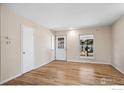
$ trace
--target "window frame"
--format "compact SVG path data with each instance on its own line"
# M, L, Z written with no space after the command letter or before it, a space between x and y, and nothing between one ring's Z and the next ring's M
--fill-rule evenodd
M93 34L79 34L79 57L82 59L82 58L85 59L95 59L95 35ZM81 47L80 46L81 46L80 41L81 40L80 37L83 36L88 36L89 35L93 35L93 56L82 56L80 55L80 51Z

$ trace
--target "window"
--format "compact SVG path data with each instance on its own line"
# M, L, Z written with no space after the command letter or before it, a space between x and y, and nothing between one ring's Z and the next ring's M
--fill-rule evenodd
M94 36L92 35L80 35L80 58L94 58Z
M58 49L64 49L64 39L65 38L62 37L58 38Z

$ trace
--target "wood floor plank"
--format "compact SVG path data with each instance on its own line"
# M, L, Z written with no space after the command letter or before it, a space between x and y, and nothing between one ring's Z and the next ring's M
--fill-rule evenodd
M4 85L124 85L124 75L120 73L120 72L110 65L98 64L85 63L73 62L72 62L54 61L50 63L39 68L24 74L23 75L5 83Z

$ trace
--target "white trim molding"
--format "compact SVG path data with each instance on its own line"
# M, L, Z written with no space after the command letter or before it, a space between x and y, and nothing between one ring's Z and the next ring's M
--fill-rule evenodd
M100 64L104 64L111 65L111 62L106 62L93 60L70 60L70 59L66 61L70 62L74 62L87 63L91 63Z
M16 75L7 79L0 82L0 85L5 83L6 82L16 78L22 75L23 74L20 74Z
M113 64L110 65L115 68L117 70L124 75L124 72L119 69L118 67Z

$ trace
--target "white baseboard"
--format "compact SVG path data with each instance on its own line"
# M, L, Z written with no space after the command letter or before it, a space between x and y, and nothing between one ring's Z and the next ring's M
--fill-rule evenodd
M98 62L93 61L95 62L86 61L88 62L85 61L85 62L77 60L68 60L66 61L74 62L87 63L92 63L103 64L107 64L112 66L116 69L123 74L124 74L124 72L120 71L120 69L117 69L119 68L114 65L110 63ZM23 74L20 74L16 75L5 80L0 82L0 85L5 83L6 82L11 80L22 75ZM36 69L51 62L55 60L52 60L52 61L45 63L44 63L39 66L33 68Z
M113 64L110 64L121 73L124 75L124 71L123 73L118 67Z
M91 63L100 64L104 64L111 65L111 62L103 62L97 61L99 62L95 61L92 61L88 60L84 61L78 60L68 60L66 61L74 62L87 63Z
M0 82L0 85L5 83L6 82L18 77L22 75L23 74L20 74L16 75L7 79Z
M22 75L24 73L19 73L21 74L16 75L5 80L0 82L0 85L5 83L6 82L18 77ZM39 66L33 68L36 69L38 68L51 62L55 60L52 60L52 61L45 63L44 63Z
M66 60L70 62L75 62L86 63L90 63L101 64L105 64L110 65L116 69L121 73L124 75L124 72L122 71L116 66L110 62L106 63L108 62L101 62L97 61L99 62L95 61L94 62L90 61L86 61L74 60Z
M40 65L33 68L34 71L36 69L47 64L51 62L46 62L48 63L44 63Z
M42 64L38 66L34 67L34 69L36 69L49 63L55 60L51 60L50 62L45 62Z

